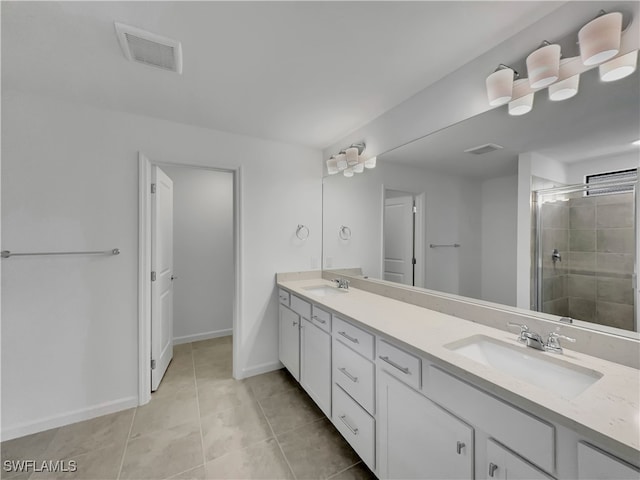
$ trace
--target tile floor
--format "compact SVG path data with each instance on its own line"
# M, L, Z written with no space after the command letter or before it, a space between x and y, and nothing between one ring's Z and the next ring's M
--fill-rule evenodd
M16 474L1 471L2 478L39 480L44 478L93 479L312 479L371 479L375 478L313 402L285 370L267 373L241 381L234 380L231 375L232 353L231 336L175 346L173 360L158 391L153 394L151 402L147 405L2 443L2 466L8 460L22 459L37 460L76 460L76 473L54 474L41 472Z

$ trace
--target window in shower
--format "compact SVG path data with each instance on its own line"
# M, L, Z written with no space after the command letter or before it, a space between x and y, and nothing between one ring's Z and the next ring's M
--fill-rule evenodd
M636 249L635 175L624 178L620 175L616 179L592 180L585 184L538 191L536 195L537 216L536 235L536 309L544 312L628 330L636 330L636 296L634 286L637 254Z

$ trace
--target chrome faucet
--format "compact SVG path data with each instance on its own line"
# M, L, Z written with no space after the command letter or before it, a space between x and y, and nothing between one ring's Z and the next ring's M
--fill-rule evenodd
M348 290L349 288L350 281L346 279L342 278L338 278L333 280L337 285L337 288Z
M544 342L543 337L539 334L531 331L527 325L510 322L508 322L507 326L520 328L520 332L517 338L518 342L526 344L529 347L542 351L547 351L560 354L564 352L560 344L559 339L563 339L572 342L577 341L573 338L553 332L550 333L546 343Z

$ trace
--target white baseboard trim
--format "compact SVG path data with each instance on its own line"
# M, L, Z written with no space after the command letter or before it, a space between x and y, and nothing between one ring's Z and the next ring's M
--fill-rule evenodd
M242 369L242 379L269 372L277 370L283 368L283 364L279 361L274 361L253 366Z
M48 417L6 428L2 428L0 436L1 440L4 441L63 426L105 415L128 409L133 408L138 406L138 396L134 396L107 402L93 406L61 414Z
M187 343L215 338L232 335L233 330L230 328L221 330L206 332L205 333L176 337L173 338L173 344L175 345Z

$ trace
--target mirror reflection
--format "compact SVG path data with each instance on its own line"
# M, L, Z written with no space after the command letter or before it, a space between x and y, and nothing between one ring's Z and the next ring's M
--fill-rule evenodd
M593 328L608 327L637 331L637 292L635 286L638 244L636 177L640 155L640 79L638 72L614 83L601 83L596 69L582 74L579 95L561 102L548 100L546 89L536 93L533 110L520 117L509 116L506 107L494 109L378 156L376 168L347 178L339 174L323 178L323 269L357 268L368 277L592 322Z

